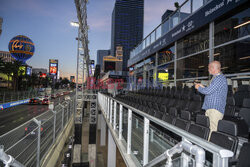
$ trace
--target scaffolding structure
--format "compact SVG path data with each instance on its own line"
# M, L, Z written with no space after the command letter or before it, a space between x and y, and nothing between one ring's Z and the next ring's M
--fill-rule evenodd
M76 82L76 102L77 100L76 107L76 114L75 119L76 117L76 123L80 123L81 125L82 121L81 118L82 118L83 98L83 93L85 85L86 85L87 79L89 76L89 54L88 43L89 43L88 39L88 35L87 14L87 6L88 0L75 0L75 3L77 14L79 26L78 31L78 36L77 41L78 39L77 54L77 61Z

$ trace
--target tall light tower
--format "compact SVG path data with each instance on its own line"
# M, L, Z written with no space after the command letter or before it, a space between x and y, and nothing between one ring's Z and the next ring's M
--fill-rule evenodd
M82 64L80 64L83 70L84 75L83 76L83 84L87 81L87 77L89 76L89 55L88 42L89 44L88 37L88 33L87 16L87 6L88 0L75 0L76 7L78 20L79 20L79 25L80 37L79 37L81 42L80 43L82 49L80 51L83 53L80 53L80 57L79 57Z
M88 0L75 0L76 11L77 11L78 22L73 22L72 25L78 26L78 34L77 41L78 39L77 54L77 61L76 82L76 117L80 117L76 119L76 123L78 120L80 124L82 123L81 116L83 105L83 93L84 89L89 73L89 64L89 58L88 39L88 35L87 14L87 6ZM83 89L78 89L78 87L80 87Z

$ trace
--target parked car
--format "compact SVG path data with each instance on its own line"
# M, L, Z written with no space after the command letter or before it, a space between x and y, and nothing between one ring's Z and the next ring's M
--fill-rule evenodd
M44 98L42 101L43 106L44 104L49 105L50 101L48 100L50 99Z
M32 98L29 100L29 104L41 104L42 101L38 98Z

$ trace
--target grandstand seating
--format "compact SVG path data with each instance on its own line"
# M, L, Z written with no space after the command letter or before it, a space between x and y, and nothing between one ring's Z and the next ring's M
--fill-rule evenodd
M175 87L169 87L161 89L143 89L136 91L131 91L124 95L120 95L116 96L116 99L135 108L155 117L189 132L206 140L208 139L209 131L209 119L204 115L205 111L201 109L204 99L202 95L193 88L183 87L185 88ZM250 86L246 85L241 85L237 91L234 94L230 85L229 88L224 118L219 121L218 130L212 133L209 141L228 149L236 153L237 146L239 141L237 137L242 137L249 141L250 123ZM167 133L168 137L170 131L162 129L163 133Z

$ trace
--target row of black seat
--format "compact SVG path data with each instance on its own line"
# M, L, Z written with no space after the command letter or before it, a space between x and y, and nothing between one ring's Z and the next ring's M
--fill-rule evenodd
M187 87L181 88L175 88L167 88L162 90L152 89L147 89L131 92L125 95L118 95L117 99L133 107L145 112L150 115L154 116L178 127L204 139L208 140L209 130L209 120L204 114L204 112L201 108L203 101L203 96L197 92L193 89L188 89ZM250 98L245 98L249 96L244 96L243 101L240 107L236 106L236 102L235 97L237 97L240 93L233 94L229 88L229 90L225 114L224 119L219 122L218 128L217 132L213 132L211 136L210 141L225 148L236 152L237 147L238 143L238 136L241 136L247 138L249 137L250 128ZM238 92L242 92L243 88L247 87L243 86L239 90Z
M200 114L204 114L204 112L201 108L203 102L203 98L201 94L197 93L194 89L190 89L186 87L182 88L178 87L177 88L173 87L170 90L170 86L166 88L161 90L157 89L144 89L133 92L129 92L126 96L118 96L117 98L122 101L140 110L151 114L152 115L160 116L167 112L168 114L171 107L175 107L179 116L181 111L184 110L191 112L191 119L195 122L196 115L202 113ZM250 96L250 86L246 85L240 85L238 90L233 96L232 92L232 88L230 85L229 88L226 107L224 115L224 119L236 122L239 130L237 135L244 137L248 137L250 130L250 120L249 110L250 100L248 100L248 93ZM234 99L239 97L240 95L242 102L242 104L237 106L235 102L240 100Z

